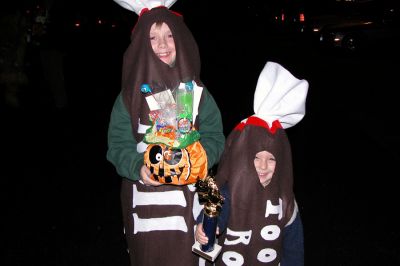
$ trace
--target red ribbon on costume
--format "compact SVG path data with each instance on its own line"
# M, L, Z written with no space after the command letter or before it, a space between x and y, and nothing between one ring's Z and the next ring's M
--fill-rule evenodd
M266 128L269 131L273 134L275 133L277 129L282 128L282 127L281 123L277 120L273 121L271 128L266 121L255 116L250 116L245 122L241 122L233 129L235 130L242 131L246 125L252 125Z
M145 13L149 11L151 11L147 8L143 8L140 13L139 16L139 17L143 15ZM178 16L182 16L183 15L178 12L170 10L170 12L171 12L176 15ZM153 7L156 8L166 8L168 7L164 6L160 5L162 6Z

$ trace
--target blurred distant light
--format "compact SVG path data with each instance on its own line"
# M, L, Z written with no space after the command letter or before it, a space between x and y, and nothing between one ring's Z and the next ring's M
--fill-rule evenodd
M284 21L285 19L285 14L283 12L281 15L281 21Z
M305 22L305 17L304 13L300 13L299 16L300 23L301 22Z
M82 24L78 21L76 21L74 25L76 26L74 27L80 27L81 25Z

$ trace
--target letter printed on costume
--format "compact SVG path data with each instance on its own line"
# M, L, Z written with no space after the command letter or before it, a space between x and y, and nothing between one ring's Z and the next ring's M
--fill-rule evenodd
M253 230L245 231L234 231L229 228L227 228L227 236L232 236L237 237L236 239L232 240L228 240L228 238L225 239L224 244L227 245L235 245L241 243L248 245L251 239L252 231Z
M258 253L257 258L260 262L267 263L272 261L276 259L277 255L276 251L274 249L268 248L264 248L266 249L263 249Z
M279 214L278 219L281 220L282 218L283 212L282 199L279 199L279 205L273 205L269 199L267 202L265 217L267 217L271 214Z
M143 219L139 218L137 214L133 212L134 226L134 234L138 233L139 232L162 231L167 230L179 230L185 232L189 231L188 230L184 217L180 216L172 216L161 218L153 218Z
M244 265L244 259L242 255L236 252L232 251L227 251L223 253L222 258L223 262L227 265L232 266L239 266Z
M144 192L138 191L137 186L133 185L132 187L133 191L132 207L135 208L136 206L157 205L178 205L183 207L187 207L187 203L182 191L178 191L152 192ZM134 234L141 232L157 231L166 230L179 230L184 232L188 232L188 227L183 216L172 216L152 218L141 218L135 213L132 214L134 221Z
M268 241L272 241L278 238L280 234L281 230L278 225L269 225L264 227L263 227L260 233L263 239L267 240Z
M176 191L154 192L142 192L137 190L137 186L133 184L133 192L132 207L134 208L139 205L179 205L186 208L187 203L183 193L177 190Z

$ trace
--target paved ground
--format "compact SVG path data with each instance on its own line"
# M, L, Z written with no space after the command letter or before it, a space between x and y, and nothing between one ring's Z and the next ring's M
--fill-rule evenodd
M322 52L300 39L271 38L269 42L255 42L243 49L244 43L225 46L216 33L203 41L204 36L198 35L203 58L203 78L219 104L224 117L225 128L227 132L239 121L251 114L252 98L258 75L267 60L279 62L299 77L307 79L310 83L306 118L289 132L293 148L296 178L295 187L305 229L306 265L400 265L400 232L396 225L398 172L396 166L400 164L399 133L394 130L397 120L397 70L398 58L387 52L354 57L333 53ZM90 42L66 54L66 83L71 105L61 111L53 107L50 94L38 78L23 91L23 106L19 109L1 108L2 131L1 146L3 162L1 183L2 207L2 241L5 245L0 265L49 265L128 266L119 203L119 178L105 158L107 125L113 100L119 90L121 60L124 43L114 46L110 43L95 48Z

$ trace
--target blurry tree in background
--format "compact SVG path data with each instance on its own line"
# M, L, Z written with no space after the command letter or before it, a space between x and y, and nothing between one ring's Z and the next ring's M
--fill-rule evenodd
M3 98L3 102L6 106L15 108L20 107L20 89L28 83L28 79L25 70L25 58L27 43L26 35L27 31L27 22L23 12L17 4L9 4L2 7L0 18L0 86Z

